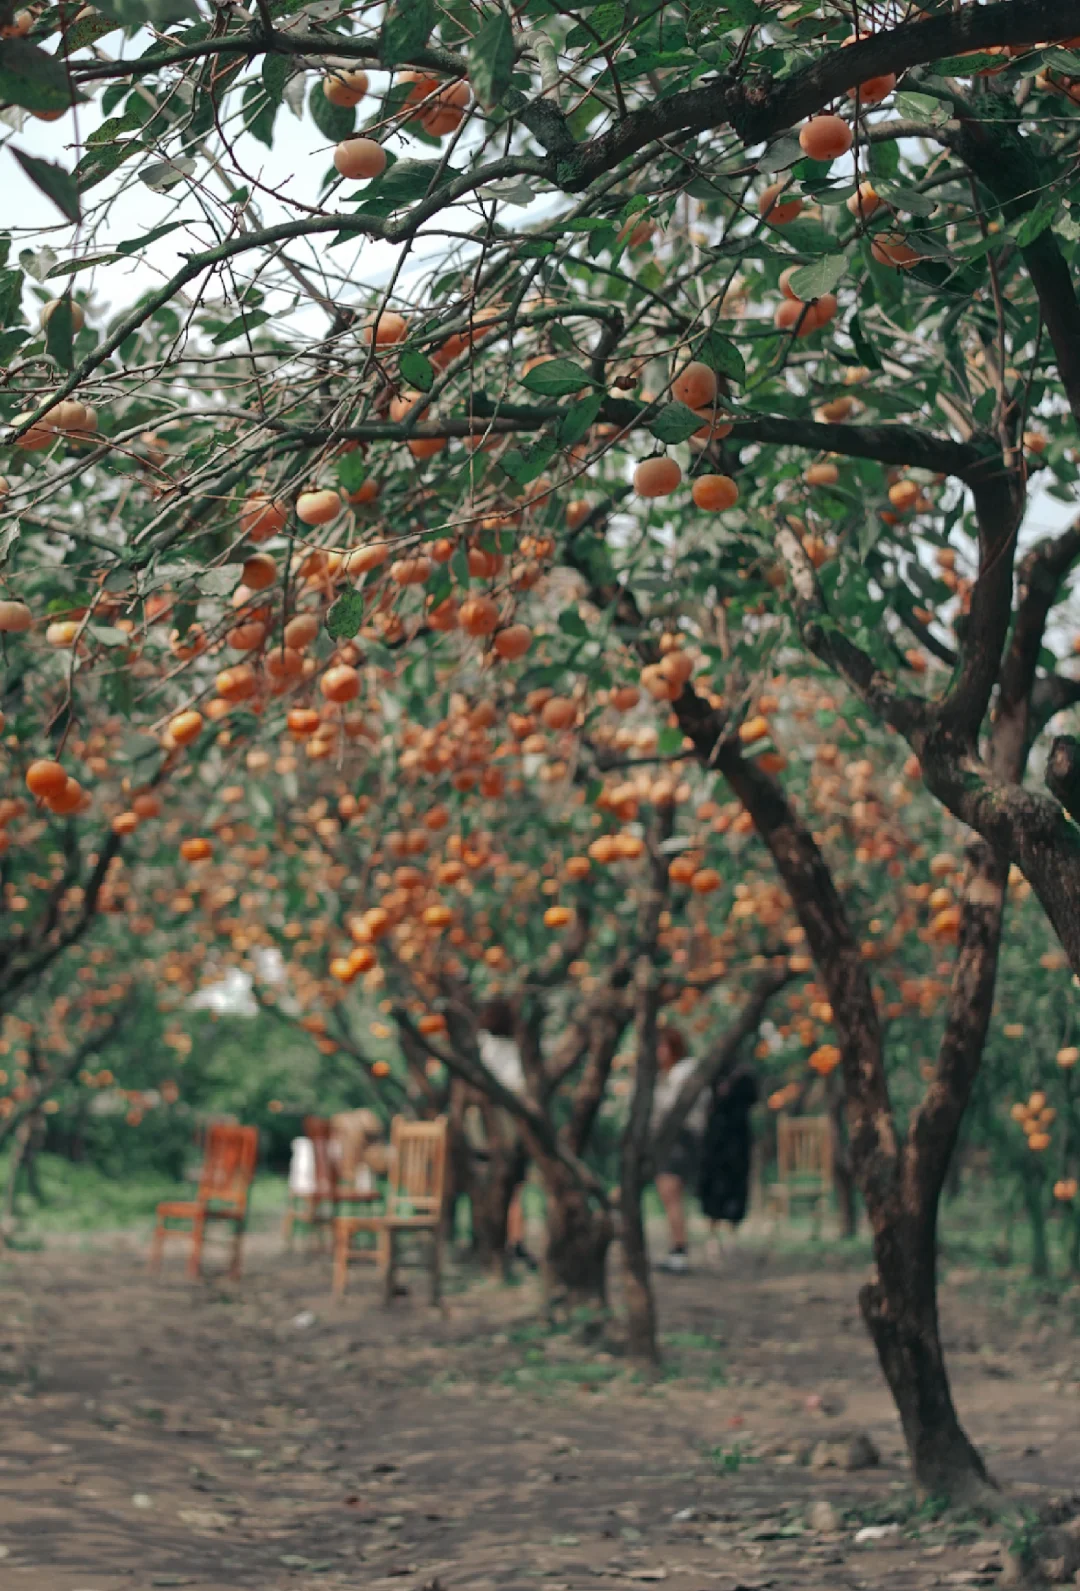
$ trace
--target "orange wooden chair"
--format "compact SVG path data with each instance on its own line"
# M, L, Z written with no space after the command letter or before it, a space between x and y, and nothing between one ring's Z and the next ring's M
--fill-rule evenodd
M312 1144L314 1159L314 1181L311 1193L288 1192L283 1227L283 1236L287 1245L291 1243L294 1226L298 1221L315 1233L321 1246L323 1230L332 1226L338 1198L337 1169L331 1154L331 1123L329 1119L308 1115L303 1122L303 1134Z
M383 1212L363 1215L339 1215L334 1222L333 1296L340 1298L345 1292L349 1259L360 1257L351 1245L355 1233L373 1232L377 1240L377 1258L383 1273L384 1297L389 1303L394 1297L400 1237L422 1235L430 1244L431 1303L440 1302L447 1151L447 1118L418 1123L399 1116L392 1122L388 1187Z
M234 1226L229 1276L238 1280L241 1270L241 1244L246 1221L249 1191L254 1175L258 1151L258 1128L214 1122L207 1130L197 1196L194 1200L166 1201L158 1205L150 1256L150 1270L159 1272L166 1237L190 1234L191 1244L186 1272L190 1280L200 1277L203 1241L207 1222L226 1221Z

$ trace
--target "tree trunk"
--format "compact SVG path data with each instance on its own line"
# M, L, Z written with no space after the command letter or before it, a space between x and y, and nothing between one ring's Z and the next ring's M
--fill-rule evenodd
M480 1110L485 1124L486 1158L470 1154L469 1193L472 1216L473 1247L476 1258L485 1268L506 1273L509 1263L507 1248L508 1215L515 1191L524 1178L529 1158L520 1138L508 1129L501 1112L486 1099L481 1099Z
M620 1194L620 1234L624 1265L624 1293L627 1311L628 1351L631 1358L647 1364L659 1363L654 1295L652 1291L645 1224L643 1219L642 1150L628 1130L624 1138Z
M545 1185L547 1210L547 1243L543 1272L545 1291L550 1307L557 1301L568 1308L607 1307L606 1260L613 1234L612 1222L607 1213L592 1208L587 1196L558 1162L538 1162Z
M856 1237L858 1222L857 1189L844 1129L845 1104L842 1091L835 1091L830 1099L829 1106L833 1137L833 1161L834 1181L837 1198L841 1240L852 1240Z
M961 1426L952 1399L941 1342L937 1308L935 1212L920 1219L895 1215L875 1236L876 1277L860 1291L860 1307L899 1413L919 1497L946 1497L955 1504L984 1497L993 1484L978 1453Z

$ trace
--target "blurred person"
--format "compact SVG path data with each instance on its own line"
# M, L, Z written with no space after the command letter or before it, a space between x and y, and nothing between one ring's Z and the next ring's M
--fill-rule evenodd
M662 1268L677 1274L685 1274L689 1268L687 1222L685 1202L686 1189L697 1185L701 1160L701 1148L708 1108L708 1095L703 1091L696 1101L655 1177L655 1185L665 1213L669 1231L670 1251L661 1264ZM657 1040L657 1077L652 1108L651 1131L654 1135L676 1101L687 1078L693 1073L697 1061L687 1053L686 1042L680 1030L671 1025L660 1029Z
M747 1065L738 1065L730 1075L718 1081L711 1091L711 1102L702 1142L698 1189L702 1210L710 1222L712 1245L718 1249L720 1222L727 1222L735 1229L744 1218L747 1210L753 1141L751 1115L758 1098L757 1080Z

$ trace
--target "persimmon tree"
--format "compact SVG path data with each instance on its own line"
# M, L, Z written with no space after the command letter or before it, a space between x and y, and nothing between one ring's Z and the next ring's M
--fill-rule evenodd
M91 920L104 857L138 851L148 785L190 776L212 741L258 775L283 718L314 766L340 761L377 716L354 705L399 667L424 724L454 672L480 657L521 691L522 755L538 757L620 690L660 703L646 756L689 757L726 780L771 858L834 1015L856 1178L872 1219L877 1274L862 1300L923 1489L960 1495L982 1487L985 1470L955 1418L937 1329L934 1263L937 1202L988 1030L1010 865L1022 869L1080 971L1077 745L1063 720L1040 787L1025 781L1029 755L1050 718L1077 699L1050 619L1078 547L1067 531L1015 563L1031 489L1071 499L1080 393L1074 153L1080 70L1074 0L1006 0L986 5L593 7L397 4L204 15L195 2L118 8L0 12L0 92L20 129L11 154L57 212L56 229L10 240L0 283L6 418L2 630L11 678L35 680L9 769L86 853L76 934ZM823 667L911 747L927 790L981 837L940 935L957 934L942 1044L924 1095L905 1123L890 1101L884 1040L856 907L806 820L761 698L769 679ZM76 747L104 710L125 721L128 790L117 811L106 774L75 778ZM195 868L215 854L181 793L160 831ZM277 176L264 151L293 153L297 112L326 140L327 156L299 155ZM62 124L65 159L35 152L33 117ZM155 206L150 232L128 237L121 219L134 193ZM70 929L53 923L18 966L31 969ZM170 962L183 981L208 954L199 939ZM451 750L446 775L469 774L468 745ZM422 727L408 753L443 764ZM134 294L125 283L133 259L153 274ZM392 806L399 788L390 766L378 800ZM578 766L584 733L557 760ZM229 788L202 784L209 809Z

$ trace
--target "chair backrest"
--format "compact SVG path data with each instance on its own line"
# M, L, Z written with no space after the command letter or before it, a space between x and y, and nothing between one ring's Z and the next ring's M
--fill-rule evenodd
M444 1197L447 1135L447 1117L421 1123L397 1115L391 1126L391 1158L387 1204L388 1213L392 1213L397 1206L404 1205L414 1214L437 1214L441 1212Z
M203 1201L216 1200L244 1205L255 1170L258 1152L258 1129L252 1126L240 1126L217 1122L208 1127L205 1139L204 1156L199 1185L199 1198Z
M337 1181L337 1169L331 1154L331 1123L329 1119L310 1115L303 1119L303 1135L311 1142L314 1156L314 1178L316 1194L323 1197L333 1197Z
M780 1116L777 1122L777 1151L778 1177L781 1182L815 1180L824 1185L832 1181L832 1126L828 1116L802 1117Z

